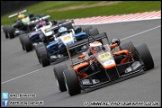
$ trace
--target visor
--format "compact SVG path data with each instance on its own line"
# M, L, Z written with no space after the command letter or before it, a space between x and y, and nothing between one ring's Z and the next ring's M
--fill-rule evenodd
M97 47L92 47L92 50L98 52L102 50L102 47L100 46L95 46Z

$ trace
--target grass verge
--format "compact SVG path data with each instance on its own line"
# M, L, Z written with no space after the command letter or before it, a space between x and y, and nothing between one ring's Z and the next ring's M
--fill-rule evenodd
M119 1L115 3L115 0L114 2L106 1L44 1L46 2L41 2L32 6L24 8L25 9L26 9L31 13L42 13L46 14L51 15L51 19L56 20L68 19L81 18L97 16L103 16L116 15L133 13L144 12L154 11L161 10L161 1L123 1L119 2ZM9 15L15 12L13 12L0 17L1 18L1 25L10 24L12 24L16 18L17 17L11 18L13 19L8 19L8 15ZM19 11L23 10L22 8L21 10L17 10Z

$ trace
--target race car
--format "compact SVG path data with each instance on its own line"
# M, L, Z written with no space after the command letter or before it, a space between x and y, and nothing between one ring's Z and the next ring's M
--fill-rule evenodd
M137 46L134 46L132 42L130 41L123 43L120 44L120 40L118 39L113 39L111 43L109 41L107 36L105 32L100 34L92 37L95 39L84 40L81 42L77 44L73 45L68 45L67 47L68 51L71 49L78 47L81 45L90 45L88 48L96 42L96 39L101 39L106 38L107 41L106 44L97 44L100 45L92 48L97 52L90 55L84 55L88 52L85 52L77 58L76 57L72 58L69 52L68 54L71 62L70 67L69 69L68 66L64 64L58 65L53 68L54 74L55 77L58 84L59 89L61 92L68 91L69 95L71 96L82 93L81 92L81 90L86 90L87 88L98 87L103 84L116 80L120 78L140 72L142 72L142 70L146 71L154 68L154 62L149 50L146 44L144 43L141 44ZM88 32L93 32L94 30L93 29ZM115 48L119 48L116 51Z
M8 16L9 19L14 17L17 16L17 18L14 24L10 25L7 25L3 26L3 30L5 34L5 37L8 38L12 39L13 38L18 35L25 33L27 33L33 30L33 26L34 28L35 24L27 24L30 22L37 19L42 17L46 15L40 14L25 14L27 15L23 14L28 11L27 10L23 10L23 11L18 12L14 14Z
M49 18L51 17L48 15L46 16L41 18L35 21L30 22L29 24L37 23L35 27L34 26L35 31L31 32L32 33L24 34L19 36L20 42L22 46L22 49L25 50L26 50L26 52L32 51L32 50L37 44L44 43L46 45L50 44L49 43L54 41L54 39L53 35L57 34L58 33L58 29L63 26L65 26L69 29L74 29L78 34L78 30L80 30L82 29L76 26L72 26L73 21L68 21L62 20L58 21L54 20L52 21L48 21L48 17ZM80 35L80 34L78 36L82 37ZM81 34L84 35L86 34Z
M70 22L66 22L62 24L62 25L58 30L59 32L53 36L54 41L46 45L44 43L40 43L36 45L35 44L35 49L37 57L38 57L38 61L42 64L43 67L50 65L51 62L56 63L60 62L68 58L68 54L66 50L66 46L70 44L74 44L74 43L78 42L87 38L89 34L85 31L89 31L87 30L92 29L92 26L88 26L84 28L83 27L83 31L81 31L80 27L73 28L71 21ZM70 51L74 56L77 53L79 53L84 50L84 46L79 47L81 48L74 49ZM53 29L53 30L57 27L51 29Z
M33 26L33 28L35 31L28 33L23 34L19 36L20 42L22 46L23 51L24 50L26 50L26 52L28 52L32 50L33 48L33 44L36 43L42 42L41 38L39 37L43 37L42 38L46 35L48 36L53 34L53 32L47 32L46 34L45 29L51 28L53 24L54 21L49 21L47 20L51 17L48 15L46 16L45 16L36 20L32 21L26 24L31 25L36 24L34 28Z

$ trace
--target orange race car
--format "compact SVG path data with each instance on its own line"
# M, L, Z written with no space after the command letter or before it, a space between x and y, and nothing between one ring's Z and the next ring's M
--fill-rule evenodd
M96 28L89 30L90 34L94 34L94 36L91 35L87 40L83 40L82 42L76 43L77 44L67 46L68 51L74 48L76 48L80 46L87 45L87 52L83 52L83 54L77 57L71 57L70 52L68 52L70 60L71 60L70 68L69 68L64 64L59 65L54 67L53 71L59 87L59 90L62 92L67 90L70 96L72 96L81 93L81 90L85 90L86 88L95 87L126 76L139 72L148 70L154 68L154 63L151 55L148 48L147 47L144 43L139 45L135 47L132 43L131 41L124 43L119 44L121 43L119 39L112 39L111 43L110 43L106 34L106 33L95 34ZM105 37L108 44L104 44L102 43L106 41L104 39ZM97 40L103 40L101 41L95 41Z

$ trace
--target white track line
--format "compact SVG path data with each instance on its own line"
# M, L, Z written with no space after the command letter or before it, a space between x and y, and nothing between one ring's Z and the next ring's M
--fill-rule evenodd
M122 39L119 39L122 41L129 38L136 36L140 34L142 34L150 31L158 28L162 26L161 25L156 27L143 31L138 33L127 37Z
M40 70L44 68L41 68L36 70L23 75L21 75L17 77L11 79L3 82L0 84L4 84L11 81L25 76L31 74Z
M16 77L6 81L2 82L1 85L16 79L23 77L36 72L42 69L46 69L45 68L41 68L36 70L23 75ZM145 33L158 28L162 26L161 25L159 26L146 30L133 35L129 36L126 38L121 39L122 42L124 40L138 35L141 34Z

